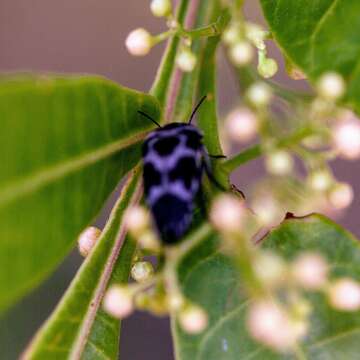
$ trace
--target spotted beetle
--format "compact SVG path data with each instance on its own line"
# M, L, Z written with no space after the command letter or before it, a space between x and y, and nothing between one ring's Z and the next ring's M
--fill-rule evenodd
M150 209L163 242L167 244L176 243L188 229L192 221L195 199L201 190L201 184L204 171L217 186L222 186L216 182L211 172L209 156L202 141L203 135L201 131L191 123L196 112L206 97L205 95L200 101L193 111L187 123L171 123L162 127L153 119L141 111L138 112L155 123L159 127L149 134L142 145L143 167L143 176L144 190L146 202ZM215 155L216 158L224 157Z

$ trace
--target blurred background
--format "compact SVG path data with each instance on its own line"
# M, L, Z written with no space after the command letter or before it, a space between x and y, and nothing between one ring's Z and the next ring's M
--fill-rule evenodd
M165 30L164 22L152 16L149 9L150 0L136 0L132 1L116 0L64 0L60 1L48 0L0 0L0 72L29 70L71 73L89 73L102 75L125 86L144 91L148 90L152 82L164 45L156 46L149 55L143 58L136 58L129 55L124 46L125 39L130 30L141 26L154 33ZM15 306L4 316L0 318L0 339L1 359L16 359L31 337L54 308L80 265L82 260L75 250L48 281ZM168 320L156 318L142 313L137 313L123 322L120 353L122 359L141 360L173 360L171 339ZM224 114L236 104L237 85L223 57L219 56L219 87L220 113ZM356 193L360 191L360 164L355 162L338 161L333 164L334 172L338 179L352 184ZM243 167L234 176L234 183L245 192L250 183L264 172L261 161L255 161ZM349 211L338 221L359 236L358 215L360 208L360 198L358 195ZM275 46L270 45L271 55L275 56L280 64L281 71L276 75L275 80L294 88L307 89L307 84L303 81L290 80L283 69L283 61ZM246 4L247 18L263 23L258 1L248 0ZM97 222L101 226L104 222L111 204L111 199Z

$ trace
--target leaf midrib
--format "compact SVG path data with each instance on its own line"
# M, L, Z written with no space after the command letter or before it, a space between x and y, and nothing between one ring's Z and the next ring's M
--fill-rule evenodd
M127 138L115 141L104 146L83 154L71 158L57 164L37 171L28 175L21 179L13 181L7 186L3 186L0 190L0 208L17 199L40 188L45 186L50 183L62 178L71 173L108 157L125 148L135 144L143 140L149 130L134 134Z

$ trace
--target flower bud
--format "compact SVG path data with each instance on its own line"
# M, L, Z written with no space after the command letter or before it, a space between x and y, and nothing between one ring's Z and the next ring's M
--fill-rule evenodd
M263 50L265 49L265 45L264 41L266 36L266 31L259 25L254 23L248 22L245 25L245 30L246 36L259 50Z
M149 32L142 28L138 28L138 29L131 31L126 40L125 44L129 53L135 56L144 56L148 54L151 49L153 45L153 40L151 35Z
M149 226L150 224L150 217L148 212L144 207L140 206L134 206L129 208L128 208L125 214L125 223L127 227L130 232L134 237L138 237L144 233Z
M185 304L185 300L181 293L173 293L171 294L169 294L167 298L167 302L169 310L172 311L176 312L180 310L184 305Z
M157 17L165 17L171 14L172 8L171 1L169 0L152 0L150 7L152 14Z
M276 225L281 222L285 214L279 206L276 201L273 197L269 195L269 196L256 197L252 203L252 208L256 215L261 225L266 226L272 226Z
M270 287L274 287L284 282L286 278L287 272L287 268L286 264L281 257L272 252L268 251L260 251L256 256L253 263L254 268L254 272L257 277L265 286Z
M341 121L335 124L332 129L332 135L334 146L341 156L348 159L358 159L360 156L360 124L359 120L353 120Z
M178 55L176 59L176 63L180 70L184 72L192 72L194 69L196 65L197 61L196 54L192 53L190 49L183 49Z
M246 210L244 204L236 197L232 195L226 194L222 194L217 197L214 201L211 208L210 217L211 221L218 230L226 232L233 232L237 233L240 232L246 215Z
M228 45L231 45L236 43L239 38L239 29L237 25L236 24L232 24L228 27L227 27L223 33L222 38L224 42Z
M337 183L333 189L332 188L328 196L330 202L332 206L333 206L337 209L344 209L350 206L352 202L354 197L354 193L353 189L350 184L346 183Z
M194 305L188 305L184 310L180 311L178 319L181 326L184 331L190 334L197 334L203 332L206 328L208 324L208 318L207 314L201 307Z
M265 52L263 51L259 51L259 61L257 69L259 74L263 77L265 78L269 78L273 76L277 73L278 69L278 67L277 63L274 59L270 58L267 58Z
M293 170L294 165L294 161L292 157L287 151L282 150L278 150L269 154L265 159L265 166L268 172L274 175L285 175L289 173Z
M101 234L101 230L95 227L92 226L87 228L79 235L78 242L78 248L81 255L85 257L91 252Z
M270 102L272 97L272 93L271 89L268 85L264 83L258 82L250 86L247 92L247 97L250 102L255 106L260 107L268 105Z
M271 301L264 300L260 301L257 301L251 304L247 318L247 327L252 337L262 343L278 351L288 351L296 342L296 334L289 318L287 314L283 311L275 304Z
M245 41L238 41L231 46L229 50L229 56L231 60L235 65L240 66L244 66L250 63L252 60L254 56L254 50L250 43Z
M113 285L108 290L105 295L103 302L103 307L106 312L112 316L119 319L124 318L128 316L132 313L134 309L133 298L132 292L130 290L127 286Z
M322 75L318 81L317 86L320 96L328 100L334 101L340 98L344 95L345 89L345 84L344 80L340 74L333 72L329 72Z
M143 282L147 280L153 275L154 271L153 267L151 263L146 261L140 261L135 263L132 267L131 271L131 275L134 280L138 282Z
M157 252L160 248L160 242L158 238L154 232L150 230L147 230L138 237L137 240L140 246L144 249L145 249Z
M315 171L311 173L308 179L308 183L311 189L321 192L326 191L332 185L333 181L332 177L330 174L327 170L321 170L323 169Z
M228 135L233 141L240 142L246 142L252 140L255 136L257 132L258 128L258 123L256 115L248 108L239 108L232 111L227 117L225 123L226 130Z
M335 308L339 310L346 311L358 311L360 308L360 287L359 283L350 278L343 278L335 281L330 287L328 293L330 304Z
M292 265L292 275L295 281L301 286L306 289L311 290L318 290L322 288L326 285L327 281L328 271L328 265L324 258L320 255L315 253L303 253L295 259Z

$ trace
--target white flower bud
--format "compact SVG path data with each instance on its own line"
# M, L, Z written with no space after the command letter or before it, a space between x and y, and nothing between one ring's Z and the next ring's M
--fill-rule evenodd
M90 253L97 241L101 234L101 230L95 227L88 227L79 235L78 242L78 248L81 255L85 257Z
M226 194L222 194L217 197L214 201L212 205L210 214L210 218L215 227L221 231L228 232L240 232L246 216L246 210L244 204L236 197L232 195Z
M335 124L332 129L332 135L334 146L341 156L348 159L358 159L360 156L360 121L356 119L353 120L341 121Z
M232 111L227 117L225 123L225 127L228 135L233 141L240 142L246 142L252 140L255 136L257 132L258 128L258 123L256 115L248 108L239 108Z
M184 305L185 304L185 300L182 294L178 293L168 294L167 301L168 307L170 311L174 311L176 312L180 310Z
M271 100L272 96L272 92L270 87L267 84L259 82L261 83L255 83L251 85L247 92L247 97L250 102L254 105L260 107L268 105Z
M138 242L141 247L145 249L150 250L157 252L160 248L161 247L159 239L153 231L148 230L141 234L137 239Z
M277 305L270 301L262 300L264 301L258 301L250 305L250 307L247 319L247 327L252 337L262 343L278 351L288 351L291 347L295 345L297 335L293 328L290 320L286 313L280 309Z
M260 62L257 68L259 74L263 77L267 79L272 77L276 74L278 70L278 66L277 62L274 59L270 58L266 58L261 64Z
M354 197L354 193L353 189L350 184L346 183L339 183L335 185L335 186L330 192L328 196L330 202L332 206L333 206L337 209L344 209L350 206L352 202Z
M229 56L231 60L235 65L240 66L244 66L250 63L252 60L254 56L254 50L250 43L245 41L238 41L231 46L229 50Z
M224 42L228 45L232 45L232 44L236 43L239 38L239 29L237 25L236 24L232 24L228 27L227 27L223 33L222 38Z
M344 80L340 74L333 72L328 72L321 76L317 84L318 91L321 97L333 101L338 99L344 95L345 89L345 84Z
M291 272L294 279L299 285L306 289L311 290L318 290L322 288L326 285L327 281L328 271L328 265L325 259L320 255L316 253L303 253L295 259L292 265L292 270Z
M268 172L275 175L285 175L289 173L293 170L294 165L294 161L291 155L286 151L281 150L277 150L269 154L265 159L265 166Z
M127 210L125 214L125 223L127 227L130 232L134 237L138 237L144 233L149 226L150 222L150 218L149 214L147 210L141 206L134 206L127 209Z
M152 0L150 7L152 14L157 17L165 17L171 14L172 8L171 1L169 0Z
M178 319L181 326L184 331L190 334L197 334L203 332L206 328L208 324L208 318L207 314L201 307L194 305L188 305L184 310L180 311Z
M317 170L310 174L309 178L308 179L308 183L311 189L321 192L328 190L331 186L333 182L332 176L330 175L328 171L324 170Z
M266 32L260 25L253 23L249 22L245 24L245 29L246 37L260 50L264 50L266 46L265 45L264 41L266 36Z
M135 56L143 56L148 54L151 49L153 45L153 40L151 35L149 32L142 28L138 28L138 29L132 31L128 36L125 43L128 51L129 51L129 53Z
M196 65L197 61L196 55L189 50L185 49L184 48L178 55L176 59L176 63L180 70L184 72L192 72L194 69Z
M132 292L130 291L128 287L124 286L116 285L112 285L108 290L105 295L103 302L103 307L106 312L112 316L119 319L124 318L128 316L132 313L134 309L133 298Z
M139 261L141 262L136 262L132 267L131 271L131 275L134 280L138 282L143 282L147 280L153 275L154 271L153 267L151 263L146 261Z
M255 213L256 214L261 225L268 226L272 226L276 225L281 222L285 214L278 205L274 198L271 196L264 196L255 198L252 204L252 208Z
M360 308L360 287L359 283L350 278L343 278L334 282L330 287L328 293L330 304L335 308L339 310L346 311L358 311Z
M274 287L284 282L286 278L287 274L287 268L286 264L281 257L272 252L268 251L262 251L257 254L253 262L254 272L257 277L265 286L270 287Z

